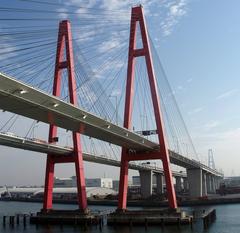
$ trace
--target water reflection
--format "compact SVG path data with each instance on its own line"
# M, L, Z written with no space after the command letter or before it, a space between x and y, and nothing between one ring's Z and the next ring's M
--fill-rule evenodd
M240 233L240 204L230 205L222 205L212 207L216 208L217 214L217 220L212 224L208 230L204 230L201 222L199 223L194 223L193 229L188 225L179 227L177 226L166 226L162 229L161 226L148 226L147 231L144 226L134 226L131 228L128 226L121 226L116 227L104 225L102 232L99 228L99 226L91 226L86 229L81 226L49 226L45 226L39 225L39 226L27 224L25 230L22 223L18 226L10 227L7 221L5 229L2 224L2 219L3 215L11 215L22 212L23 213L36 212L41 209L41 203L31 203L9 202L0 202L0 219L1 217L0 226L0 233L17 233L21 232L28 233L57 233L61 232L70 233L82 232L87 233L144 233L148 232L153 233L220 233ZM56 205L60 209L74 209L78 207L75 205ZM116 208L114 207L99 206L89 207L93 209L103 210L110 209L114 210ZM202 208L204 207L197 207L196 209Z

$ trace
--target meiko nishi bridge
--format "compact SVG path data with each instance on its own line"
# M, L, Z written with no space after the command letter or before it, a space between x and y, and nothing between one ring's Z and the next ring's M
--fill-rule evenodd
M0 108L5 111L33 119L37 122L42 122L50 125L48 142L17 136L5 132L0 133L0 144L6 146L28 150L47 154L44 201L43 210L52 209L52 197L54 177L54 164L59 163L74 163L76 168L79 208L84 212L87 208L83 160L107 165L120 167L120 177L118 207L121 211L127 208L128 169L140 170L142 193L146 196L151 195L152 183L152 172L156 173L158 189L162 193L162 179L164 174L166 183L167 193L170 208L177 208L176 196L172 177L176 176L176 190L181 186L181 178L187 178L190 195L194 197L204 196L218 188L219 182L223 175L215 169L195 159L191 158L182 152L174 150L168 147L163 106L160 102L159 90L156 76L151 41L147 29L142 6L132 7L130 27L130 36L128 48L127 71L125 98L124 118L123 127L119 126L118 122L114 123L108 119L86 110L82 106L78 106L78 97L79 85L77 84L75 64L78 58L74 56L73 41L70 21L66 20L60 22L59 26L52 95L32 85L20 81L12 74L0 73ZM145 62L146 70L145 80L148 80L152 112L148 109L153 119L156 130L146 130L138 133L132 129L132 119L134 115L134 83L138 77L135 67L137 58ZM121 147L121 161L83 152L82 141L83 135L103 141ZM58 136L57 126L72 132L72 147L66 147L56 144ZM131 161L162 160L163 168L141 165ZM64 74L68 77L68 101L61 99L62 84L66 88L62 78ZM170 167L170 162L186 169L186 173L173 172ZM156 141L148 139L152 131L155 136Z

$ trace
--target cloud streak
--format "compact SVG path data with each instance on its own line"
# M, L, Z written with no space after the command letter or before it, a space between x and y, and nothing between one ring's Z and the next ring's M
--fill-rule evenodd
M189 115L196 114L203 111L204 108L203 107L199 107L194 109L193 110L188 112Z
M214 128L215 128L220 125L220 122L218 121L210 121L212 122L208 122L208 123L204 125L204 127L206 130L210 130Z
M217 100L225 99L229 97L233 96L239 92L239 90L237 89L234 89L227 91L216 97Z
M109 13L113 10L112 14L106 14L104 19L109 19L117 21L121 20L122 21L129 21L130 17L131 7L139 4L143 5L146 16L147 15L161 19L160 28L161 26L161 31L164 36L169 36L173 31L176 25L180 22L181 18L187 14L188 10L189 0L143 0L139 1L133 0L129 1L117 0L94 0L84 1L74 0L70 0L64 3L66 7L69 6L74 6L77 8L76 12L82 17L86 17L83 13L88 10L83 8L95 8L99 10L104 12ZM123 12L116 13L120 10ZM115 17L111 16L115 15Z
M168 36L173 32L174 26L176 26L179 22L181 18L187 14L188 7L187 9L188 4L188 0L173 0L171 1L166 1L164 5L167 11L167 13L166 17L161 24L161 28L164 36Z

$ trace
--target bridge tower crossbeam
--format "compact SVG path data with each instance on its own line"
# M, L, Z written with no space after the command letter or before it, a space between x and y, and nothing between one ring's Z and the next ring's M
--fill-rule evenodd
M76 132L72 132L73 146L73 152L71 156L65 157L60 157L56 155L52 154L47 155L46 169L45 184L44 196L43 211L49 211L52 207L52 199L54 180L54 167L55 163L75 163L76 175L77 181L78 197L79 209L85 212L87 208L86 190L83 163L83 157L81 143L80 138L80 134ZM77 105L76 82L74 74L74 61L73 54L72 41L71 26L69 21L65 20L60 22L59 27L57 47L55 68L53 88L53 95L59 97L60 97L61 93L61 83L62 73L63 69L67 69L68 73L68 84L70 101L73 105ZM49 143L55 143L57 135L57 126L50 124L49 133ZM64 62L64 47L65 49L66 57ZM52 115L49 115L50 120Z
M134 71L136 59L138 57L145 57L146 64L149 82L150 86L151 96L153 105L159 143L160 147L160 151L155 151L147 153L139 153L132 155L130 154L128 149L124 148L122 149L121 162L120 176L119 191L119 196L118 209L124 211L126 208L127 200L128 178L128 171L129 161L136 160L141 160L160 159L162 160L165 177L166 181L167 191L169 203L170 208L176 209L177 205L175 193L172 178L172 173L170 167L170 163L167 144L165 135L164 131L163 120L162 114L160 108L160 102L158 93L157 88L157 84L153 64L150 46L143 10L142 6L132 7L131 22L130 27L129 50L128 59L127 78L125 103L124 122L124 127L130 130L131 126L133 105L134 87ZM142 48L136 48L137 30L137 24L139 24L140 28L142 43Z

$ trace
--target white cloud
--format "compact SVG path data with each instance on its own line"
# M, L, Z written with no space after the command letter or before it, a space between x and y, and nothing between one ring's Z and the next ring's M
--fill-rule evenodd
M69 1L64 1L65 6L66 5L70 5L71 7L71 5L79 7L91 8L95 6L97 4L98 0L89 0L85 1L87 0L82 1L76 0L67 0Z
M58 16L61 18L66 18L64 19L68 18L68 16L67 9L65 8L60 8L56 10L58 11L56 12L59 12Z
M169 36L172 32L175 25L178 24L179 20L185 15L187 14L187 10L188 0L174 0L170 1L167 1L165 4L165 8L166 8L168 12L166 17L161 24L161 28L163 32L164 36Z
M121 89L116 89L112 91L111 96L119 96L121 93Z
M237 89L234 89L227 91L223 93L216 97L217 100L224 99L232 96L239 92L239 90Z
M129 7L129 1L115 0L105 0L101 1L103 2L101 6L102 9L113 10L117 10L127 8Z
M180 85L176 88L180 91L184 89L184 87Z
M182 0L177 3L171 6L170 5L169 11L170 9L170 15L173 16L177 17L182 16L186 14L186 8L185 10L186 2L187 1Z
M206 123L204 126L204 128L207 130L212 130L210 129L215 128L220 125L220 122L218 121L213 121Z
M178 24L180 20L187 12L188 8L187 8L189 0L142 0L138 1L134 0L129 1L117 0L92 0L84 1L74 0L70 0L63 3L67 6L74 6L79 9L75 12L78 13L81 18L88 16L83 14L85 14L86 8L94 8L98 9L102 11L101 13L105 12L106 14L101 16L101 19L105 19L117 22L122 21L129 22L130 18L131 7L139 4L143 5L145 14L155 18L161 19L161 24L160 22L162 32L165 37L171 34L174 28L174 26Z
M195 114L203 111L204 108L203 107L200 107L196 108L188 112L189 115Z
M232 169L233 169L237 171L240 169L238 168L239 162L239 157L240 145L239 141L240 135L240 127L233 129L228 129L224 131L220 131L213 133L212 133L208 131L204 133L200 133L199 131L195 132L197 133L194 138L193 137L197 150L202 154L207 154L208 148L212 148L214 152L214 158L217 168L223 168L225 173L229 174L230 176Z
M117 47L119 47L121 45L119 40L115 39L111 39L113 40L105 41L104 41L98 49L100 53L102 53L106 52L111 49Z

